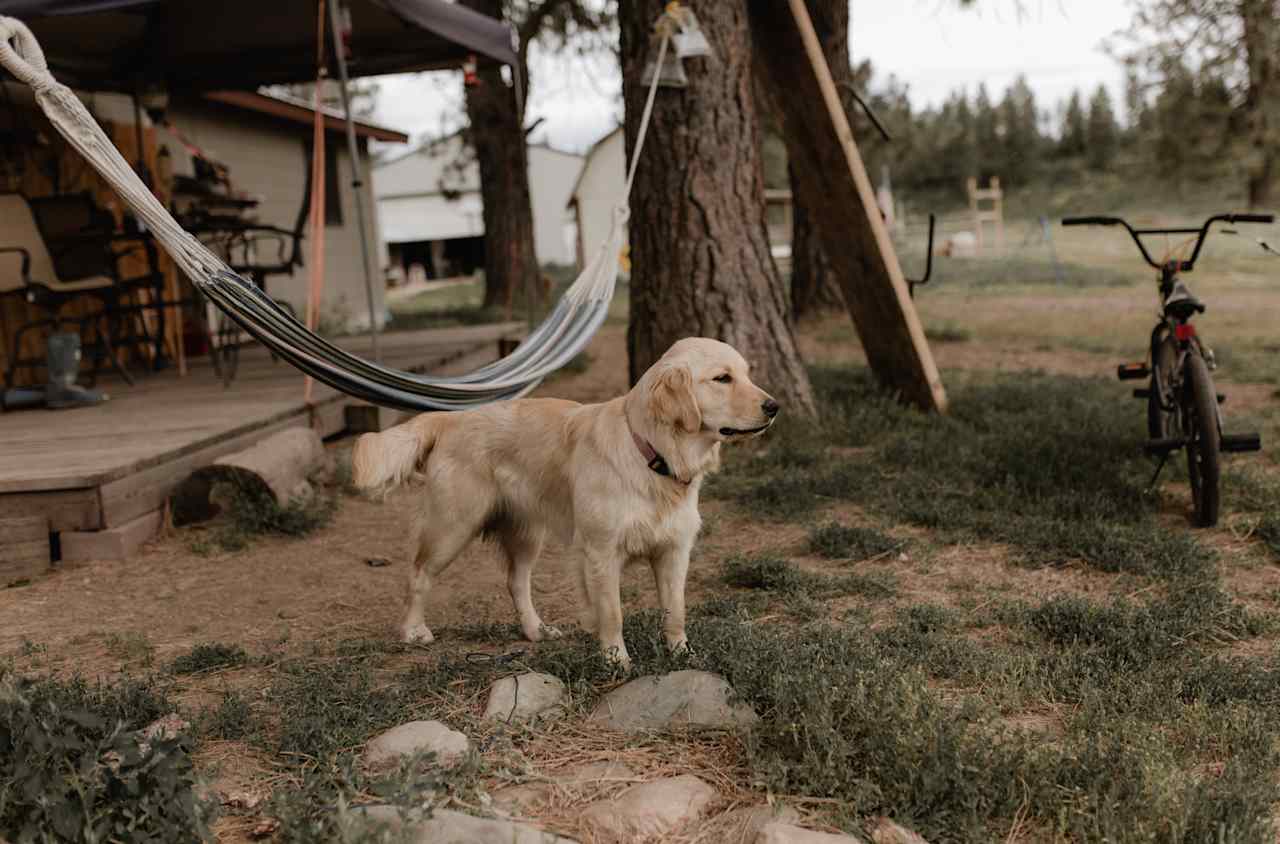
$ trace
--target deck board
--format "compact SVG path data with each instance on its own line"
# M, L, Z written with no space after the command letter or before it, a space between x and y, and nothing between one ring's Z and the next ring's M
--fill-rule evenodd
M197 360L186 378L170 372L146 375L133 386L107 381L101 385L112 397L100 406L61 411L34 409L0 414L0 494L29 493L99 486L294 417L305 419L332 406L338 417L349 398L317 382L310 409L304 401L303 375L284 362L273 362L263 348L252 347L242 350L238 375L230 388L224 388L206 359ZM427 372L489 345L496 353L498 338L517 336L524 328L519 322L385 334L380 338L385 365ZM358 355L367 356L370 342L364 336L340 341L339 345Z

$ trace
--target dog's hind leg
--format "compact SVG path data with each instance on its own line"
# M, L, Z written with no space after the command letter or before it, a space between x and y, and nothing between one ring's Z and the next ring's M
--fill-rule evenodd
M409 607L402 629L403 640L412 643L430 643L434 638L424 619L425 603L433 581L447 568L479 531L479 525L445 519L433 519L420 523L415 533L413 562L409 577Z
M544 625L532 602L531 575L546 538L546 532L538 529L521 529L517 524L505 524L498 538L506 558L507 584L523 633L529 641L536 642L548 637L557 637L561 635L558 629Z

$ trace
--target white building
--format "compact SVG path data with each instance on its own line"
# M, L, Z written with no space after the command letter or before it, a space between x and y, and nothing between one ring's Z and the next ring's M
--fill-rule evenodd
M626 162L623 129L618 126L588 149L582 169L568 202L575 219L577 232L576 257L579 266L584 266L598 251L608 236L611 225L612 210L621 197L625 186ZM786 189L765 189L769 235L775 258L782 259L789 257L791 230L791 192Z
M483 207L478 166L459 134L426 144L374 166L373 189L376 197L382 237L392 265L406 268L420 263L432 278L469 273L484 265ZM584 157L556 150L544 145L528 146L529 183L536 253L540 264L571 264L575 261L571 219L565 209Z
M245 213L249 219L293 232L305 215L314 112L307 103L251 92L218 92L202 96L175 99L168 108L167 117L182 136L157 128L157 144L171 159L174 176L191 177L195 172L190 144L209 158L227 166L233 186L255 197L257 205ZM368 325L368 310L350 158L341 116L326 109L326 187L325 278L320 310L322 323L354 330ZM309 243L304 242L303 265L293 269L292 274L272 274L265 281L268 294L291 304L299 314L304 310L308 288ZM405 144L409 138L401 133L362 121L355 126L364 172L369 169L368 140ZM375 282L381 279L377 225L372 192L366 182L361 191L370 240L368 257ZM386 321L382 284L374 283L374 308L379 323ZM259 258L268 261L275 257L275 246L267 246Z

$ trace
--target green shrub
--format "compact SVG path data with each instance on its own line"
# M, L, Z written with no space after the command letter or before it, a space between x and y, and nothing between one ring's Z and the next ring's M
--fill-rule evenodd
M163 695L148 684L126 683L117 688L91 687L79 680L24 682L12 678L0 682L0 834L16 841L199 841L209 839L208 823L212 809L195 796L196 779L185 738L142 740L135 731L170 708Z

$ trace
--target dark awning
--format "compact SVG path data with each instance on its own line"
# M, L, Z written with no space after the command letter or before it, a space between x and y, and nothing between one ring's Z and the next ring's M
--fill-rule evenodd
M0 14L20 18L30 27L45 50L52 71L63 83L91 90L135 91L140 81L164 81L171 90L254 89L261 85L315 80L316 0L0 0ZM352 19L350 75L359 76L456 67L470 54L508 64L515 62L511 29L505 23L443 0L346 0Z

